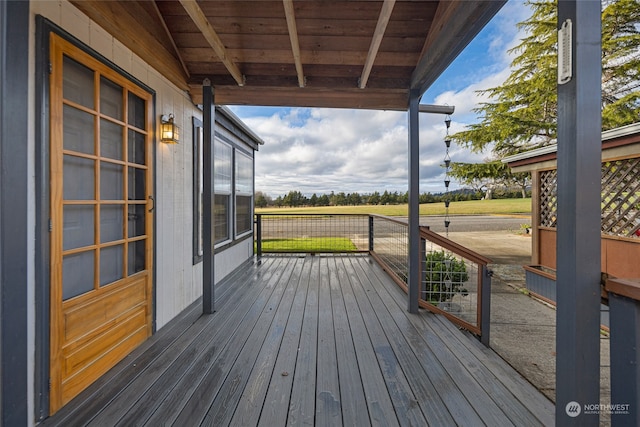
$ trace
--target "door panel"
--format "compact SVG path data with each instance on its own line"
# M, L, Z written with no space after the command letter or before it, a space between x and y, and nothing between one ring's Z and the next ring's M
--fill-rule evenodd
M85 52L56 36L51 35L51 145L50 149L51 191L51 261L50 408L53 413L111 368L152 333L152 215L149 208L152 180L150 146L152 142L151 95Z

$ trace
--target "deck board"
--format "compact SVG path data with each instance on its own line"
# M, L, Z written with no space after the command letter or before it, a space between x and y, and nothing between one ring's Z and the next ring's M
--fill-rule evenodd
M203 317L196 303L47 421L43 425L172 425L235 426L305 424L322 426L379 425L550 425L554 419L554 405L493 352L440 316L422 311L416 315L408 314L406 296L370 257L362 255L321 255L313 256L270 256L244 266L217 287L216 313Z

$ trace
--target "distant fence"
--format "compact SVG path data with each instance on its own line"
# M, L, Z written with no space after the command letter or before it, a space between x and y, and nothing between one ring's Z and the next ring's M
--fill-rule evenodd
M264 253L353 253L369 251L369 215L333 214L256 214L256 252L259 256Z

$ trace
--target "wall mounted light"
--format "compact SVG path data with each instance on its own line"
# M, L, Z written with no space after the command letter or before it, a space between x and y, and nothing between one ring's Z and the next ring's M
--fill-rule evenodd
M177 144L179 141L179 127L175 123L173 114L169 114L168 116L164 115L161 116L161 142L172 144Z

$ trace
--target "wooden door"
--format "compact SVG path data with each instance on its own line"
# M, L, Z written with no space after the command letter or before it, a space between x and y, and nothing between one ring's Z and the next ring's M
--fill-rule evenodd
M52 35L50 46L51 57L50 94L50 201L51 260L50 362L50 408L52 414L108 370L152 334L152 264L153 226L151 190L152 184L151 144L152 140L152 95L101 62L57 36Z

